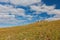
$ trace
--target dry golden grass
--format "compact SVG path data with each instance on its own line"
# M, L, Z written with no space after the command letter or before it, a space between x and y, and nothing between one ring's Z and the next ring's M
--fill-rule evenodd
M25 26L20 26L22 27L18 26L10 28L0 28L0 40L60 40L60 20L56 21L50 21L52 22L44 21L38 22L30 24Z

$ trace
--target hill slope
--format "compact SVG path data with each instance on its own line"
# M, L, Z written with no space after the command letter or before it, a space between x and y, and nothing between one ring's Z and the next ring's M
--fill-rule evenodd
M60 20L56 21L50 21L52 22L44 21L38 22L30 24L25 26L21 26L20 28L20 26L9 28L0 28L0 40L60 40Z

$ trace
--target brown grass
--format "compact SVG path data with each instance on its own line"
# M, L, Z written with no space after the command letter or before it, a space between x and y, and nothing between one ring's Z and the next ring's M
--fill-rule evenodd
M60 40L60 20L56 21L50 21L52 22L45 21L33 23L25 26L18 26L10 28L0 28L0 40Z

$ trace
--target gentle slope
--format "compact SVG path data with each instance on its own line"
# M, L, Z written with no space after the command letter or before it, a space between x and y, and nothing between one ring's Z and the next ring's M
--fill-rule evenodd
M19 26L10 28L0 28L0 40L60 40L60 20L56 21L50 21L52 22L44 21L38 22L24 26L20 26L22 27Z

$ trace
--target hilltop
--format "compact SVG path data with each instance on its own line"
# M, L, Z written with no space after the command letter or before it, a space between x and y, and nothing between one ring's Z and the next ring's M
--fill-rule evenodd
M60 40L60 20L56 20L58 21L45 21L37 22L27 25L21 26L17 26L9 28L0 28L0 40Z

